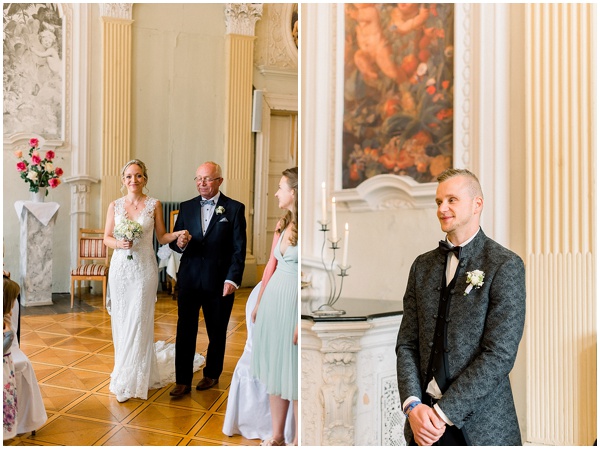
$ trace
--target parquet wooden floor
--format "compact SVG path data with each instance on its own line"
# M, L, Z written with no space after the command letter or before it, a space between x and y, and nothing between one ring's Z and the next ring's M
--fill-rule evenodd
M73 312L25 315L21 319L21 348L30 359L39 382L48 417L47 422L33 435L29 433L4 441L4 445L120 446L147 445L174 446L259 445L261 440L247 440L240 436L227 437L221 430L225 413L230 382L237 361L243 352L246 337L245 304L251 289L242 289L237 293L229 326L225 368L216 388L200 392L192 388L192 393L180 399L172 399L169 393L174 385L150 391L148 400L133 399L119 404L108 389L114 361L110 317L102 305L102 297L83 294L83 300L93 311L81 312L81 307ZM177 317L177 304L168 293L159 293L155 315L155 340L175 341ZM205 355L208 341L202 313L197 341L197 351ZM202 378L201 370L194 375L193 386Z

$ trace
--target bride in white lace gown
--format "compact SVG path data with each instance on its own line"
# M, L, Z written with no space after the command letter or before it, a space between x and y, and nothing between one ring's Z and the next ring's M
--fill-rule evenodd
M158 267L153 247L153 237L154 231L160 244L170 243L188 231L166 233L161 204L158 200L144 195L143 191L148 179L146 166L142 161L134 159L126 164L121 173L123 185L127 190L127 195L111 203L108 209L103 243L115 250L111 258L109 274L107 308L111 317L115 364L109 388L121 403L133 397L147 399L148 390L162 387L175 381L174 343L154 342L154 316L158 279ZM114 236L114 226L126 219L138 222L144 230L138 241L117 240ZM194 364L195 372L204 363L203 357L196 353Z

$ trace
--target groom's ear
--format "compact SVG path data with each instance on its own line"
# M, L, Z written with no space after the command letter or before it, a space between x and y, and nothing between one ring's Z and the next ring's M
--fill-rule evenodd
M475 209L474 207L475 213L476 213L482 214L481 213L483 206L483 197L479 196L476 196L474 199Z

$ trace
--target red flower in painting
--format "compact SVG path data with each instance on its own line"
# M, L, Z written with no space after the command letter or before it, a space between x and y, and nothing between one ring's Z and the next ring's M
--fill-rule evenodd
M453 109L451 108L446 108L448 109L443 109L439 111L436 115L436 116L439 120L443 120L447 118L451 118L453 115Z
M360 177L357 165L358 164L354 163L350 166L350 179L354 181L358 181L360 178Z
M400 66L401 69L410 77L416 71L419 62L416 56L412 54L410 54L405 57L404 57Z
M426 88L426 92L430 95L436 94L435 93L436 91L436 87L433 85L431 85Z
M426 49L424 49L419 52L419 60L422 62L427 62L429 59L431 55L430 51Z
M55 154L52 150L48 150L46 153L46 159L50 161L55 158Z
M27 170L27 166L25 162L22 161L17 163L17 170L21 172Z
M384 115L385 117L389 117L397 113L398 112L400 100L397 98L390 98L385 102L384 107Z

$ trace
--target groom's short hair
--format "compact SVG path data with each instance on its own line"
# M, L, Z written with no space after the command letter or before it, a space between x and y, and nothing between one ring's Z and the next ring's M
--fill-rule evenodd
M481 186L477 176L470 171L466 169L462 169L450 168L441 173L437 178L438 183L441 183L455 177L459 176L463 176L469 178L469 189L471 192L473 198L477 196L483 198L483 194Z

